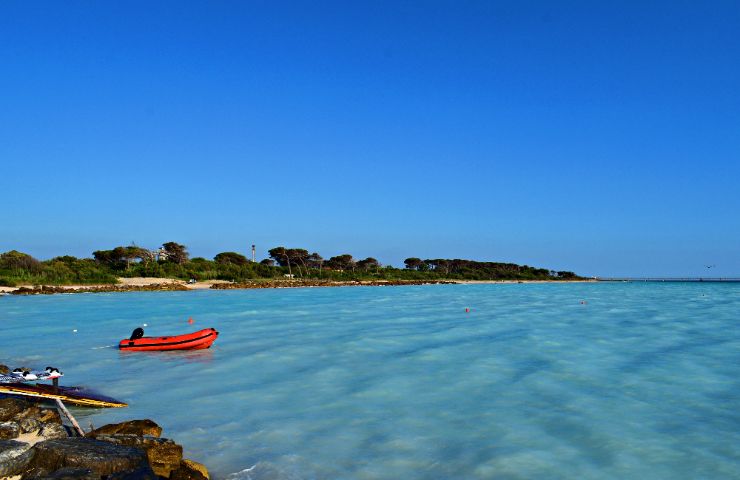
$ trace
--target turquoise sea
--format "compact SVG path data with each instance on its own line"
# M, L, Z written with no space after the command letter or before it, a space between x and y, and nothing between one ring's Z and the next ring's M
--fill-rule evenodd
M215 479L695 479L740 478L740 284L674 283L602 283L594 284L523 284L318 288L226 291L157 292L0 297L0 363L38 367L59 366L65 373L63 384L88 386L131 403L127 409L72 409L83 427L136 418L152 418L164 427L164 435L184 445L186 457L205 463ZM170 335L213 326L222 333L210 351L165 353L123 353L111 347L146 322L146 335Z

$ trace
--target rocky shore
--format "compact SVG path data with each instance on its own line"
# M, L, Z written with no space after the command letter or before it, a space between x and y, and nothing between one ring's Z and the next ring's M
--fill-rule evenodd
M209 288L214 289L249 289L272 288L290 288L313 287L364 286L399 286L418 285L441 284L452 284L457 283L452 281L428 281L406 280L368 281L341 281L319 280L275 280L273 281L257 281L234 283L220 283L214 284Z
M295 288L308 287L376 286L397 286L447 284L490 284L513 283L572 283L595 282L595 279L563 280L488 280L482 281L460 280L357 280L343 281L308 279L290 279L256 280L241 282L232 282L221 280L213 280L191 283L180 280L160 278L139 278L127 279L121 278L122 284L104 285L87 285L65 286L44 285L13 287L0 287L0 294L23 295L36 295L53 294L149 291L182 291L212 289L224 290L229 289Z
M92 286L70 287L44 285L29 287L20 287L7 293L14 295L37 295L67 293L90 293L113 292L150 291L185 291L190 290L182 284L171 282L166 283L145 285L100 285Z
M325 287L354 286L396 286L459 283L452 281L428 281L406 280L368 281L296 280L258 280L238 283L222 281L200 282L194 285L181 281L175 281L168 279L161 279L161 281L143 284L129 284L78 286L58 286L48 285L26 286L6 289L4 293L15 295L41 295L83 293L120 292L147 291L183 291L207 289L243 289L276 288Z
M9 397L0 399L0 478L24 480L28 479L89 480L95 479L126 480L142 479L201 480L209 478L207 470L202 464L182 458L182 446L169 439L160 437L162 429L151 420L134 420L116 424L107 425L87 433L82 437L73 435L73 430L64 426L57 410L20 398Z
M27 480L139 480L207 480L209 476L206 467L192 460L184 459L182 446L167 438L161 438L162 428L150 420L133 420L117 424L106 425L86 433L82 437L72 428L64 426L59 412L54 405L13 396L0 399L0 479Z

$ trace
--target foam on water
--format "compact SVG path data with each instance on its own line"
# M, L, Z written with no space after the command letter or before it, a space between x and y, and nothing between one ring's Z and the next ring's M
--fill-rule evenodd
M740 299L739 284L618 283L614 284L553 284L461 285L381 288L344 288L95 294L0 298L0 363L38 367L59 366L65 373L64 384L85 384L130 403L129 409L73 410L84 426L136 418L153 418L185 448L185 456L206 463L216 478L263 480L271 479L606 478L740 478L740 333L737 328ZM222 333L212 349L206 351L159 353L120 352L112 346L145 322L147 336L168 335L213 326Z

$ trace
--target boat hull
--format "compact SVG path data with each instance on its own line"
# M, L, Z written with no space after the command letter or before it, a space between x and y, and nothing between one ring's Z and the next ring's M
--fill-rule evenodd
M210 328L183 335L159 337L142 337L134 340L128 339L121 340L119 344L120 350L131 351L160 351L183 350L196 350L209 348L219 335L217 330Z
M34 385L22 384L0 384L0 394L12 395L16 395L46 399L58 399L66 403L78 406L93 407L103 408L108 407L118 408L128 406L124 402L77 387L67 387L61 386L55 387L51 385L38 384Z

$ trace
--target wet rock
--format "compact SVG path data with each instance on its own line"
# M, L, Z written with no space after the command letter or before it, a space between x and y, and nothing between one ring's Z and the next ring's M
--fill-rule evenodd
M24 295L47 294L62 293L66 293L68 290L62 287L53 286L45 285L38 285L40 286L28 287L23 286L9 293L16 295Z
M200 463L183 458L178 469L173 471L170 476L170 480L210 480L210 477L206 467Z
M96 474L89 469L83 468L62 468L50 474L38 476L30 477L34 480L100 480L100 475Z
M20 427L17 422L8 421L6 422L0 422L0 440L4 440L16 438L20 433Z
M8 374L10 371L9 367L5 365L1 364L0 365L0 374Z
M138 469L124 472L115 473L107 477L106 480L159 480L160 478L155 474L151 468L147 465Z
M65 427L60 423L43 423L39 432L39 435L44 437L46 439L60 439L69 437L68 433Z
M120 472L125 472L147 467L147 457L142 449L85 438L63 438L42 441L33 446L34 455L29 466L37 472L42 472L48 475L62 468L87 469L99 476Z
M28 401L13 397L0 399L0 423L14 419L19 414L28 408L32 406Z
M102 477L106 480L162 480L153 471L149 465L146 465L135 469L119 472L115 472L111 474L102 476L87 468L83 468L65 467L50 473L38 468L27 470L23 473L22 480L101 480Z
M19 474L25 470L30 461L33 456L33 452L29 444L12 440L0 440L0 478Z
M149 464L156 475L165 477L169 477L171 472L178 469L182 460L182 447L169 439L125 434L117 434L113 435L97 435L96 439L102 441L109 442L114 444L138 448L146 452Z
M96 437L99 435L111 435L120 434L144 436L160 437L162 431L161 427L151 420L147 419L142 420L133 420L115 424L105 425L86 434L86 437Z

